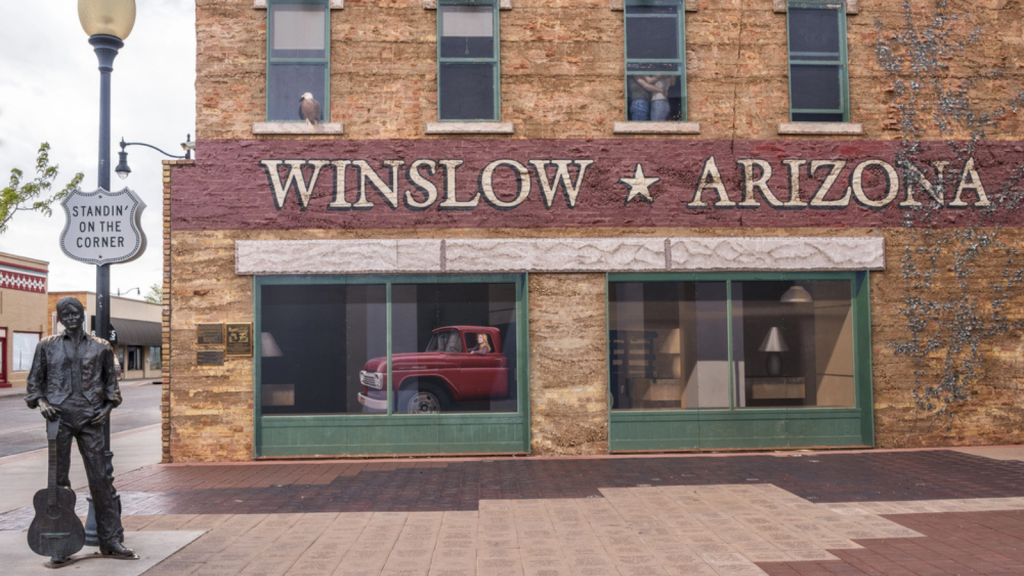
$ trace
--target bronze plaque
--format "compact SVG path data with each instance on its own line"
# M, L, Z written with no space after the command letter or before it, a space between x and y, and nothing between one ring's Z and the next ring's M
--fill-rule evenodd
M197 366L220 366L224 365L224 351L220 350L211 350L207 351L197 351Z
M225 340L224 333L224 324L220 323L201 323L197 325L197 345L224 345Z
M226 323L226 330L227 340L226 351L226 355L233 357L248 357L253 355L253 344L252 340L253 328L252 323Z

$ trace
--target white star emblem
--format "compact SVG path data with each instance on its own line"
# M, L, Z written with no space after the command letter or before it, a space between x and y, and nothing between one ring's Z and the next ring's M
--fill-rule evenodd
M641 163L636 163L635 172L633 178L619 178L619 183L630 188L628 196L625 201L625 205L637 197L642 197L647 203L652 204L653 200L649 187L660 181L660 178L647 178L645 177Z

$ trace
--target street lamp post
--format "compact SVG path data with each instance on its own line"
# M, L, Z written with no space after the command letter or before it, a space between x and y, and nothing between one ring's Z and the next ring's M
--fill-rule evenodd
M160 149L150 144L139 142L126 142L123 137L120 143L119 162L115 170L116 174L122 179L126 179L130 175L131 170L127 162L126 146L144 146L153 149L170 158L190 160L192 151L195 147L195 143L191 139L191 135L187 134L186 141L180 144L182 148L186 153L181 156L173 155Z
M135 0L79 0L78 7L80 21L98 58L100 75L99 151L97 180L99 188L110 192L110 140L111 76L114 60L133 27L135 19ZM110 330L110 275L109 264L97 265L96 288L95 333L102 338L108 338ZM96 546L100 545L97 535L95 514L91 499L86 527L86 544ZM108 418L104 428L104 452L108 477L113 478L112 453L110 449L110 422ZM120 500L116 492L114 496L120 511Z

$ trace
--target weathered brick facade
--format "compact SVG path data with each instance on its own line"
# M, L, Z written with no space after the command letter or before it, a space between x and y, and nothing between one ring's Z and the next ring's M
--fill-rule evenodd
M512 0L512 9L501 11L501 119L515 124L512 136L427 136L424 125L437 119L436 11L424 9L422 0L347 0L344 9L331 11L331 122L343 122L344 134L253 136L253 123L265 121L266 11L254 9L252 0L198 0L197 5L197 161L165 164L165 237L164 456L166 461L245 460L254 457L254 359L227 359L223 367L196 367L196 323L253 321L253 278L235 274L235 241L328 239L733 236L763 237L878 236L886 239L886 270L871 274L871 313L876 445L1024 443L1021 333L1016 330L987 344L984 378L950 430L915 426L912 366L889 345L907 334L898 306L912 284L899 273L904 250L926 247L902 228L896 201L880 212L854 205L836 211L680 211L661 220L653 207L627 201L621 212L647 210L645 217L624 218L607 203L582 220L559 207L528 216L481 207L461 216L428 211L416 222L403 209L389 210L376 195L373 211L326 214L329 183L314 191L309 210L298 210L298 194L289 191L282 211L275 210L260 158L365 158L386 179L380 162L429 140L442 140L454 159L478 154L527 160L529 147L558 150L558 139L567 141L563 158L579 157L590 140L646 140L639 147L668 166L675 157L681 159L679 192L690 200L702 160L719 150L750 149L756 157L851 158L869 158L903 136L895 124L892 88L876 58L874 41L903 20L902 2L863 0L848 21L851 122L863 125L861 136L780 136L776 125L789 119L786 14L775 13L773 0L700 0L686 16L688 120L700 123L700 135L614 135L612 123L624 120L622 12L611 9L609 0ZM608 451L608 393L604 274L539 274L529 276L531 453L536 454L594 454ZM1006 67L1004 76L979 81L972 95L982 109L1004 105L1024 82L1024 6L1019 1L952 2L968 19L951 25L965 36L974 25L985 30L984 40L947 65L949 78L972 77L980 70ZM1008 114L985 139L1008 141L977 160L990 194L1024 162L1020 141L1021 115ZM636 159L623 155L619 165L604 166L601 194L626 191L614 178L631 176ZM951 234L974 219L975 210L944 211L938 234ZM732 160L720 167L733 201L742 199L742 183ZM1000 278L1007 263L996 257L976 264L979 281ZM1006 243L1024 241L1016 216L1010 214L1000 234ZM948 296L958 290L951 271L935 277L936 292ZM1011 320L1023 318L1024 296L1017 289L1007 310ZM788 182L785 170L777 164L773 189ZM941 141L949 136L924 126L923 138ZM877 176L870 184L874 199L883 185ZM956 182L945 192L950 202Z

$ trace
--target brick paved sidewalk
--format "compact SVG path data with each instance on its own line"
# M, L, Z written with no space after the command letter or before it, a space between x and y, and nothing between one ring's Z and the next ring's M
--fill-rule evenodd
M740 575L848 574L857 575L1024 574L1024 461L997 460L946 450L885 452L540 459L502 459L254 463L241 465L150 466L117 479L125 506L125 524L128 531L206 530L206 534L147 572L151 575L287 574L292 575L624 575L657 574ZM27 523L24 509L0 516L0 530L22 529Z

